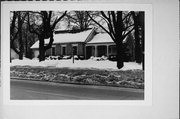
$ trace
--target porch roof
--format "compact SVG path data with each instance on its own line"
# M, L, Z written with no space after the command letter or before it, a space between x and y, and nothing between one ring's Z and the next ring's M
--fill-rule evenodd
M53 44L66 43L72 43L81 42L85 42L88 37L92 31L94 29L90 29L92 30L89 30L77 33L68 33L54 34L54 40ZM39 48L39 41L36 41L38 42L34 42L36 43L32 45L31 48ZM49 39L45 39L45 44L46 46L49 42Z
M112 39L109 34L105 33L98 33L100 34L96 34L92 40L86 43L89 44L101 44L110 43L114 44L115 43ZM123 43L126 43L128 39L129 36L131 35L133 37L131 33L130 35L126 36L123 41Z
M87 44L91 44L104 43L114 43L114 42L110 36L108 35L110 34L104 33L98 33L100 34L96 34L92 40L87 43Z

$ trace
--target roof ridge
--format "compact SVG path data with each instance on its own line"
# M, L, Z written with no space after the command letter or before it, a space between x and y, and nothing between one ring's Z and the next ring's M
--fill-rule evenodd
M61 30L53 32L56 34L60 34L65 33L63 34L70 33L77 33L86 32L84 31L92 30L94 28L89 28L82 31L83 30Z

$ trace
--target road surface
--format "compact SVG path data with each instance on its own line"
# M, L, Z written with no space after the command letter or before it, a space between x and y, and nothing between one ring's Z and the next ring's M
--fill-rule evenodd
M57 83L49 82L35 81L21 80L11 79L10 88L10 96L12 100L143 100L144 98L144 93L143 89L139 89L123 88L115 87L101 86L83 85L69 84Z

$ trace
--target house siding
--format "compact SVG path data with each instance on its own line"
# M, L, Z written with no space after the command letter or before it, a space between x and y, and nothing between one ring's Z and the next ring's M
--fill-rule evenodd
M84 47L85 44L81 43L78 43L78 50L77 48L78 52L77 50L78 54L78 55L83 56L84 56L84 52L85 54L84 49L85 45Z
M55 51L57 56L58 55L62 55L61 52L61 45L60 44L56 44Z
M46 51L46 56L51 56L51 48L47 50Z
M66 47L64 55L67 55L72 56L73 50L73 46L77 46L77 55L79 56L83 56L87 59L91 57L92 56L99 57L104 55L109 57L111 55L116 55L116 46L114 42L99 42L89 43L94 37L97 33L94 31L89 34L89 35L85 40L84 42L73 42L73 38L71 42L58 42L57 44L53 44L55 47L55 54L56 56L63 55L63 47ZM134 61L135 57L135 54L134 49L135 49L133 37L128 36L127 42L126 43L129 49L129 52L131 56L129 60L132 61ZM46 56L51 56L52 54L52 49L50 49L46 51ZM37 50L32 50L34 51L34 55L36 58L39 54L40 53L35 51ZM103 38L102 41L104 38L103 36Z
M73 49L73 45L77 45L77 55L85 56L83 55L85 55L84 52L85 54L84 47L85 49L85 44L83 43L65 43L63 44L56 44L56 55L63 55L62 51L62 47L65 46L66 48L66 55L72 55Z
M68 43L66 46L66 54L68 55L72 55L72 44Z
M56 44L55 47L55 54L56 56L63 55L62 51L62 47L65 46L66 48L66 52L65 50L66 54L64 55L72 55L73 48L73 44L77 44L77 55L82 56L86 55L85 54L85 50L84 52L85 48L85 44L83 43L67 43L65 44ZM45 55L47 56L51 56L52 54L52 48L51 48L47 50L46 51ZM34 53L34 57L38 57L39 53L39 50L38 49L34 49L33 51Z

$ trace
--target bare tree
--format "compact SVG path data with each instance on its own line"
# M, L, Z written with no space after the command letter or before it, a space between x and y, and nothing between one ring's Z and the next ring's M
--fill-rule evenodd
M10 46L14 51L15 49L14 44L13 44L15 40L16 39L18 34L18 30L16 28L16 22L17 16L17 12L13 11L12 16L12 18L10 26Z
M23 29L22 32L23 39L24 49L24 54L26 58L32 58L33 57L33 53L31 48L30 48L37 40L37 35L29 32L28 24L28 20L26 19L22 29Z
M45 51L51 48L54 40L53 35L53 33L57 23L66 15L66 11L64 12L63 13L60 17L55 15L53 18L53 12L51 11L43 11L37 12L33 11L35 12L29 12L28 18L28 22L29 30L30 32L36 34L38 36L39 44L39 61L44 61L45 59ZM50 39L48 44L46 46L45 43L45 39L49 39L48 38Z
M143 65L143 70L144 68L144 12L140 11L141 12L136 12L132 11L131 13L134 21L135 33L134 32L135 40L135 59L137 63L141 63L142 61Z
M69 12L66 16L67 16L68 27L73 27L70 29L74 30L73 29L81 30L82 31L87 29L90 23L89 17L88 16L86 12L82 11L73 11Z
M102 17L106 23L108 28L106 28L95 20L96 19L93 19L89 13L90 12L87 12L88 16L97 24L106 32L107 32L115 43L116 44L117 52L117 65L118 69L122 68L124 65L124 59L123 61L124 56L123 41L134 29L134 25L131 19L131 14L130 12L116 11L111 11L103 12L105 11L100 11Z
M13 11L11 24L10 27L10 47L19 55L19 59L23 60L21 59L23 59L24 47L22 35L22 29L25 19L27 15L27 13L26 12L18 11Z
M83 31L88 29L97 25L97 24L92 21L92 20L88 15L89 13L93 19L95 19L99 16L99 12L95 11L89 11L87 15L87 12L85 11L71 11L67 14L66 15L66 20L68 29L73 30ZM98 22L102 21L100 20L98 21L96 22Z

